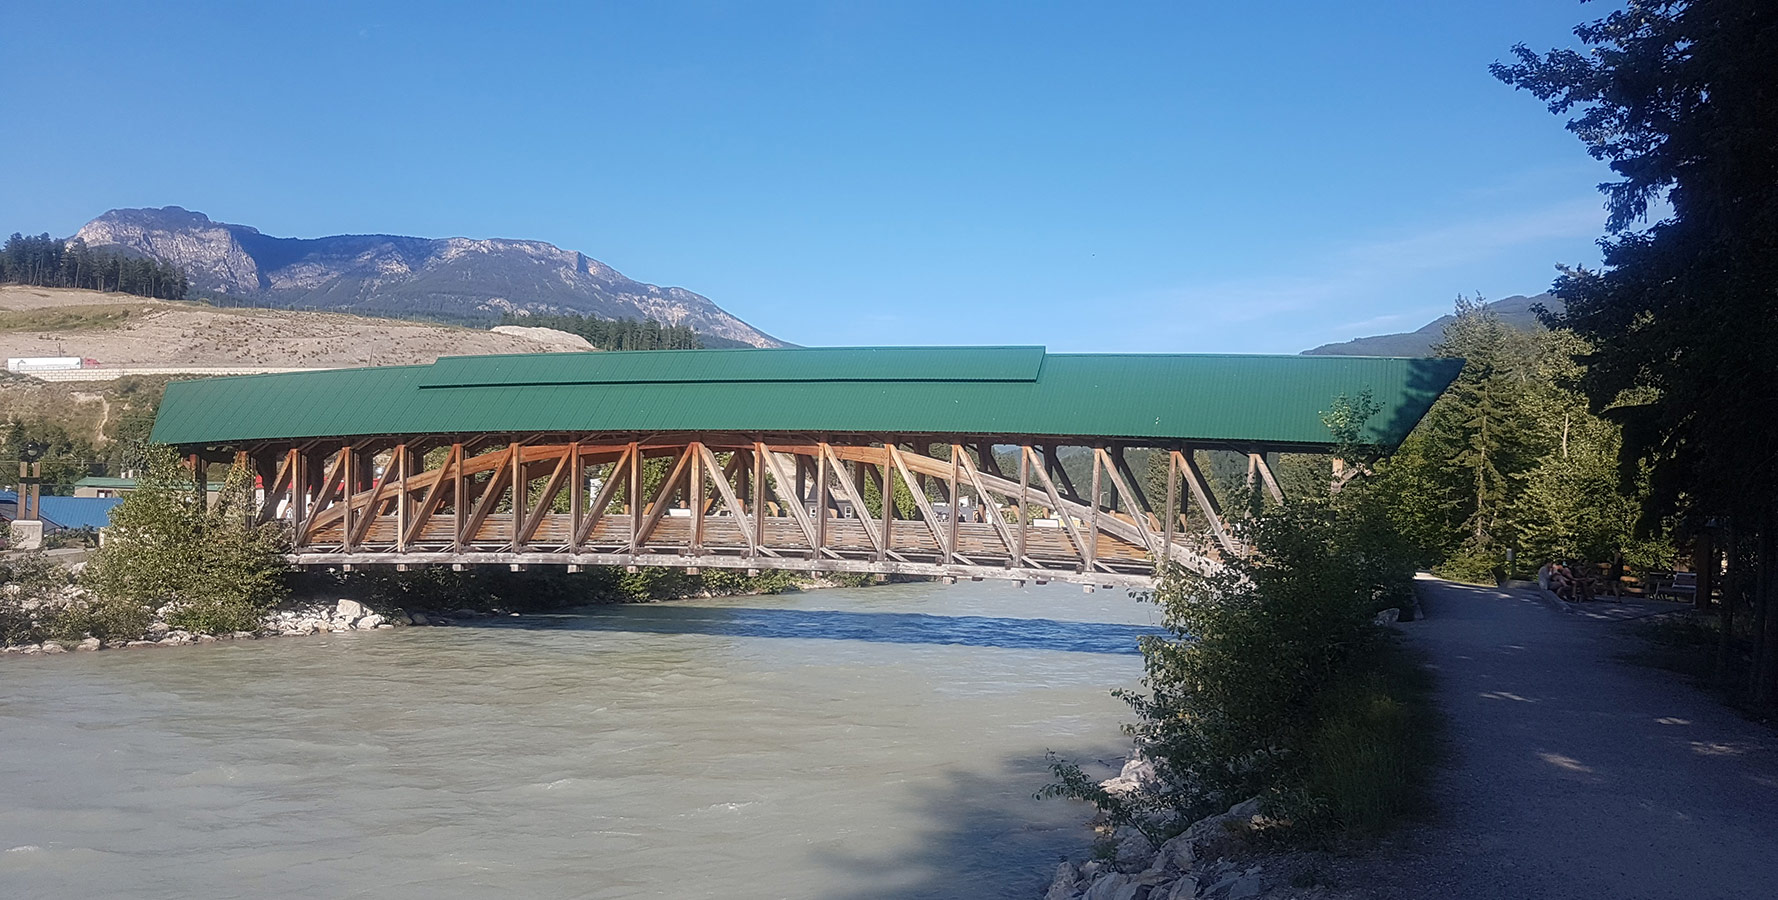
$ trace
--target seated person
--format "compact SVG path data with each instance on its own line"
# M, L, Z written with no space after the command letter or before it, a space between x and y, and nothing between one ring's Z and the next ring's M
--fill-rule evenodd
M1570 601L1575 600L1575 580L1571 572L1565 565L1557 564L1552 566L1550 580L1551 585L1550 590L1563 600Z

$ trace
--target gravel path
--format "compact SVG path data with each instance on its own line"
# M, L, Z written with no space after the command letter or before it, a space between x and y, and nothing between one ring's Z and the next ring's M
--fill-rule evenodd
M1635 614L1631 607L1591 603L1577 615L1553 608L1532 592L1493 590L1424 579L1419 585L1428 618L1402 626L1439 672L1439 700L1447 715L1452 756L1435 786L1436 820L1402 835L1396 847L1343 874L1343 886L1384 898L1778 898L1778 738L1672 675L1618 661L1614 655L1634 645L1618 620Z

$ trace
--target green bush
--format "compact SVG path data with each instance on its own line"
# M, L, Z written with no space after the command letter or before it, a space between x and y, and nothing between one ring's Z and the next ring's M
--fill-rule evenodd
M1072 763L1051 759L1058 780L1043 793L1089 800L1101 806L1113 824L1134 826L1161 840L1199 818L1256 795L1265 798L1271 814L1308 827L1370 823L1378 817L1365 809L1396 810L1398 806L1379 785L1395 779L1402 748L1394 695L1371 688L1386 649L1383 630L1371 623L1375 611L1411 604L1412 552L1388 525L1386 504L1359 480L1333 499L1295 502L1260 512L1239 526L1253 553L1228 560L1222 571L1205 577L1166 565L1153 595L1171 637L1144 640L1144 690L1118 692L1139 717L1127 730L1158 773L1158 786L1126 797L1108 797ZM1367 747L1370 740L1389 742L1387 747Z
M135 490L112 511L106 542L89 564L82 581L101 602L171 607L168 623L198 631L241 630L257 627L259 613L288 594L285 532L278 523L252 524L254 509L251 472L244 466L231 467L217 501L209 504L190 474L167 448L154 448L146 454L146 472Z
M0 645L36 643L52 635L60 606L60 594L72 582L68 571L39 553L22 553L0 558Z
M47 625L51 637L64 641L78 641L90 635L108 641L124 641L140 639L153 619L153 611L143 603L122 599L105 600L89 598L71 603L57 614Z

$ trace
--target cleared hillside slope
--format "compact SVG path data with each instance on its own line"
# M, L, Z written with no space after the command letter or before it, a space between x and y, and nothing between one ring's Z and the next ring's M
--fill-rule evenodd
M334 367L430 363L440 356L563 351L563 343L466 328L330 313L278 310L221 308L193 303L176 303L95 291L0 285L0 357L77 356L93 358L108 366L201 366Z

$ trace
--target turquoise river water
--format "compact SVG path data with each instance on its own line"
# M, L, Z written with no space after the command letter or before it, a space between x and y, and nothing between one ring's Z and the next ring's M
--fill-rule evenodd
M1057 857L1083 850L1089 809L1072 802L1031 798L1046 781L1045 749L1116 765L1128 710L1108 693L1140 678L1137 636L1155 631L1156 610L1119 592L987 583L885 585L762 597L598 607L558 615L477 620L477 624L143 650L0 658L0 897L128 897L1025 898L1038 897Z

